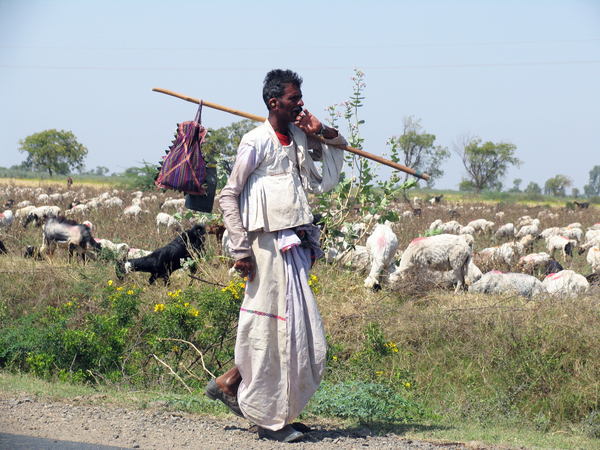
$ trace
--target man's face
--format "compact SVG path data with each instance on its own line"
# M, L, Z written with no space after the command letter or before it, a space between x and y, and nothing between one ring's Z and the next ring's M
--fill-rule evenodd
M302 110L304 104L302 98L302 93L299 87L297 87L289 83L285 88L283 96L278 100L279 104L279 108L277 112L282 118L289 122L294 122Z

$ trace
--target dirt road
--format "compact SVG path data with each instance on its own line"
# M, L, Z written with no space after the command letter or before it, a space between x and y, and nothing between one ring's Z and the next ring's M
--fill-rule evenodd
M12 395L0 395L0 432L92 444L99 444L129 449L138 448L152 450L183 449L197 449L210 450L235 448L241 450L290 448L297 449L334 449L338 450L365 449L447 450L480 449L505 450L509 447L495 447L476 442L462 443L451 443L414 441L398 435L375 436L367 429L348 430L310 424L312 431L306 433L303 441L291 444L285 444L259 439L248 421L232 415L226 418L202 416L169 410L165 402L157 402L142 410L132 410L85 404L76 400L70 403L37 401L30 397L17 398Z

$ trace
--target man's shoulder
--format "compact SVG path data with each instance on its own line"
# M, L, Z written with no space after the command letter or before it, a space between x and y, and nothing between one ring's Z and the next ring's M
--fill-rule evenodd
M241 142L242 144L249 143L260 143L265 141L269 139L270 135L267 128L263 123L252 130L246 133L243 137Z

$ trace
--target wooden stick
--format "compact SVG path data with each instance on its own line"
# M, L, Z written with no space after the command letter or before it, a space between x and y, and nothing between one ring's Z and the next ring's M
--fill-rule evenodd
M342 149L393 168L429 181L429 175L386 159L384 158L347 145L332 145L338 148ZM260 122L266 121L265 117L258 116L240 111L214 103L202 100L202 105L255 121ZM152 88L153 91L173 96L187 101L193 103L199 104L201 100L161 88ZM310 134L307 136L324 144L326 140L317 135Z

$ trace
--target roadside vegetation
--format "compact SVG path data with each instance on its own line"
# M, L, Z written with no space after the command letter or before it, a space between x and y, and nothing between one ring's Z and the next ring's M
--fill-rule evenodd
M328 363L325 381L301 417L302 421L336 420L342 426L367 425L372 431L403 433L413 437L523 445L528 448L596 448L600 443L600 295L596 289L576 299L542 298L533 301L511 296L481 296L428 289L417 281L372 292L363 288L364 275L346 267L331 266L319 261L313 270L311 281L328 334ZM59 251L52 262L23 259L25 246L40 243L41 230L32 226L24 229L17 223L1 237L10 254L0 257L0 348L1 386L3 391L23 391L53 397L84 395L91 388L106 393L105 402L129 402L132 407L141 407L153 400L167 401L171 407L201 413L227 413L218 404L206 401L203 392L207 381L231 367L238 310L245 282L228 274L230 262L223 258L212 235L205 254L197 260L196 280L184 271L176 272L170 285L148 284L148 274L132 273L121 282L115 276L115 256L105 252L97 262L70 261ZM597 207L581 210L550 202L532 203L486 198L486 193L463 200L460 193L445 192L442 205L460 206L460 223L503 211L505 223L549 207L558 217L544 222L545 227L580 221L584 228L598 221ZM149 249L160 247L176 236L156 229L154 219L165 194L160 193L139 221L126 221L118 211L93 211L85 218L94 224L94 236ZM403 249L436 219L450 220L448 208L423 209L421 217L399 218L394 228ZM577 255L564 266L587 275L586 255ZM80 188L88 199L110 188L88 184ZM477 236L476 249L488 245L489 237ZM119 195L130 205L132 191L121 191ZM429 189L410 192L427 200ZM54 193L64 187L53 185ZM535 249L542 251L542 240Z

